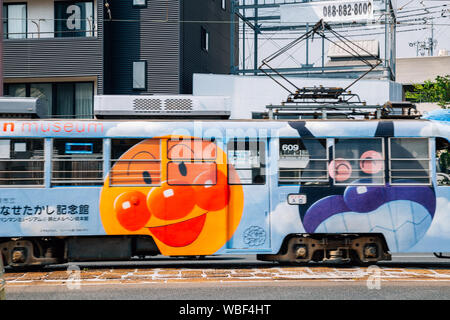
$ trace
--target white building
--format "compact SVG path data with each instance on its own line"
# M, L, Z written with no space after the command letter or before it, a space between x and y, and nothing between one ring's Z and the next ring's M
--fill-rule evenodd
M193 94L196 96L228 96L231 100L231 119L247 119L252 118L253 113L267 112L266 106L271 105L280 105L288 97L288 92L267 76L249 76L227 75L205 74L194 74L194 79ZM366 102L369 105L383 105L388 101L402 101L402 86L396 82L385 80L361 80L349 89L359 95L361 100ZM353 79L307 78L289 78L299 87L311 87L323 85L325 87L340 87L344 88L353 82Z

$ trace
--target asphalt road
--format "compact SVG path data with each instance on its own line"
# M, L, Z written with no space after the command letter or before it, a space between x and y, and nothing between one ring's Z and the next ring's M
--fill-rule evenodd
M208 257L203 260L190 260L158 257L143 261L87 263L77 264L78 268L87 272L112 275L117 274L135 275L141 272L154 272L162 269L167 276L157 281L158 275L138 281L133 278L120 277L128 281L114 281L114 277L108 276L106 281L99 280L95 282L83 281L80 286L71 286L55 277L60 272L63 276L69 265L52 266L18 275L15 280L12 271L7 271L7 275L12 279L7 286L7 298L11 300L174 300L208 301L217 300L322 300L338 299L353 300L412 300L450 300L450 260L438 259L431 254L403 254L393 256L393 260L377 264L383 272L381 277L375 278L365 269L331 265L314 264L299 268L281 267L271 262L259 262L252 256L232 256ZM226 281L208 279L209 275L216 270L228 273ZM38 279L40 274L52 274L54 280L40 281L24 281L23 279ZM183 272L202 274L196 278L192 276L185 278L179 275ZM259 271L266 272L269 278L255 276ZM178 276L173 283L173 277L178 271ZM229 275L238 277L231 279Z
M13 300L143 300L192 300L196 301L213 300L243 300L247 301L264 300L392 300L450 300L450 282L396 282L382 283L380 289L368 289L365 282L329 281L295 281L290 283L284 282L265 283L257 282L218 283L183 283L161 284L134 284L112 285L88 285L79 290L70 290L63 286L44 286L10 287L7 292L7 298Z

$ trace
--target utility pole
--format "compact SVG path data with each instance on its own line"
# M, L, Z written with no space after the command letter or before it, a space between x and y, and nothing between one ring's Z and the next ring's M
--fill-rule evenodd
M431 29L431 38L429 38L429 48L430 56L434 56L434 48L435 44L434 35L434 23L432 20Z
M437 44L437 40L434 39L434 23L432 20L431 25L431 37L423 41L410 42L409 45L411 47L415 46L416 48L416 56L419 56L419 52L421 56L424 56L426 51L428 52L428 56L434 56L434 48Z
M3 86L4 88L3 79L3 40L4 36L3 27L3 0L0 0L0 15L2 22L1 20L0 27L0 97L3 96Z
M255 5L254 12L254 18L255 16L254 25L255 25L254 36L254 75L257 75L258 73L258 31L259 33L258 24L258 0L254 0L254 7Z

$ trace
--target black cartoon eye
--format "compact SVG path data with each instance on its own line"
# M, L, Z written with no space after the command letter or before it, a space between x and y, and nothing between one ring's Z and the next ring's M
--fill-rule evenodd
M151 183L152 185L152 180L150 175L148 171L143 171L142 174L143 178L145 183L150 185Z
M186 176L187 174L187 168L185 164L183 163L185 162L181 162L178 166L179 171L182 176Z

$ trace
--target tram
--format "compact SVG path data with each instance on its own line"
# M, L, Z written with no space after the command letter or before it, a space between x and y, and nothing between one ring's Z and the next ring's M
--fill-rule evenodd
M5 266L20 267L78 261L122 260L161 254L167 256L202 256L226 254L256 254L258 259L285 263L305 263L311 261L352 261L362 264L390 259L393 252L450 252L450 122L428 120L297 120L157 121L9 120L0 122L0 250Z

